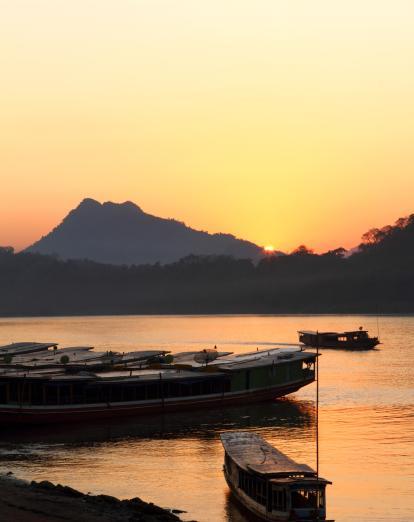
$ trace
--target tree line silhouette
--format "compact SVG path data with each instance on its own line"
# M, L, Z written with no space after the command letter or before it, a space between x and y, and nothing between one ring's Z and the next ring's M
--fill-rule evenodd
M28 253L15 253L11 247L0 247L0 316L34 315L137 314L192 313L414 313L414 214L396 221L395 225L369 231L364 235L357 251L348 257L342 247L319 255L303 245L288 255L267 255L259 262L223 256L188 256L175 263L164 265L115 266L84 260L62 261L55 257Z

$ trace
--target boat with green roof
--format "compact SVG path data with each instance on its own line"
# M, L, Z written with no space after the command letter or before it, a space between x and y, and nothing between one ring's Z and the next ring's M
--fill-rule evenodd
M139 415L149 413L164 413L172 411L198 409L204 407L216 408L229 404L239 404L276 399L296 391L314 381L317 354L299 349L274 348L237 355L209 350L171 355L167 351L157 350L119 354L112 351L94 355L92 350L73 349L62 352L54 346L54 351L60 354L54 362L52 350L45 351L34 361L30 356L21 357L19 363L0 363L0 423L4 425L35 423L56 423Z

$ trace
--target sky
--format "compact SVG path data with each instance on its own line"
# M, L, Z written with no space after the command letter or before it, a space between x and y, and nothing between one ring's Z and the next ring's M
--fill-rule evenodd
M0 244L23 248L50 231L83 197L120 202L131 199L150 214L176 218L195 228L215 232L225 232L288 252L303 243L319 252L335 247L354 247L367 229L393 223L397 218L414 212L414 65L414 3L410 0L348 0L344 2L328 0L89 0L0 0L0 56L1 78L0 101Z

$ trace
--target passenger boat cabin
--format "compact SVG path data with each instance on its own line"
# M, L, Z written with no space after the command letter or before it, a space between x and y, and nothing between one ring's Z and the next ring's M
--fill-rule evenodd
M255 433L248 432L231 432L220 435L225 451L224 475L231 491L242 504L259 518L269 521L295 521L326 520L325 488L330 482L317 476L315 471L307 465L297 463L276 449Z
M139 376L127 378L97 378L93 375L62 375L49 377L33 376L28 375L23 378L19 376L0 379L0 403L6 405L38 406L59 405L77 405L100 404L154 400L160 401L164 399L223 393L230 390L230 380L226 375L220 374L199 375L183 371L174 373L170 372L166 379L161 377L167 372L146 375L143 370Z
M266 350L247 354L217 358L207 363L204 357L201 363L194 360L194 354L189 358L183 355L177 357L177 363L154 362L141 364L138 353L134 355L134 367L124 360L132 355L127 353L121 362L107 363L107 356L96 359L85 359L86 355L73 355L73 360L62 362L50 361L45 358L40 361L21 361L17 364L6 362L0 363L0 424L45 423L88 420L92 417L98 418L172 411L186 408L215 407L230 403L241 403L273 399L293 392L314 381L316 354L304 351L288 352L276 350Z
M339 348L355 350L360 350L371 349L378 345L379 341L378 337L369 337L368 331L362 329L362 326L359 330L343 332L342 333L334 332L302 331L298 331L299 341L307 346L313 347L330 348Z

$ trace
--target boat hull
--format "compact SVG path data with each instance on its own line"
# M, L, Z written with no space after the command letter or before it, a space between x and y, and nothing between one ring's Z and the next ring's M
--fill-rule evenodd
M262 506L258 504L233 484L233 482L228 474L225 465L223 469L225 479L232 496L241 508L249 514L249 520L275 522L314 522L318 521L329 522L336 522L333 520L327 520L325 514L320 512L316 517L299 517L298 515L291 512L281 512L277 513L268 511Z
M370 337L364 332L334 333L327 333L305 332L299 331L299 342L308 347L315 348L343 349L346 350L369 350L380 344L378 337Z
M317 346L317 343L307 342L302 341L305 346L316 349L316 348L323 349L340 349L352 351L363 351L372 349L380 343L376 340L371 340L363 343L338 342L328 343L330 342L320 342Z
M313 382L313 378L283 385L240 392L224 393L193 397L118 403L106 403L52 406L32 406L0 405L0 425L49 424L89 421L93 419L102 419L137 416L141 415L204 408L215 408L226 405L251 403L276 399L296 391L302 387Z

